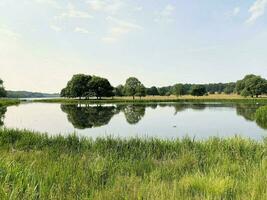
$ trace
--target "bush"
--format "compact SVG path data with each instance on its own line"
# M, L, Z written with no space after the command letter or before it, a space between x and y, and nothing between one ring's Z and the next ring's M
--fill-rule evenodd
M267 129L267 106L263 106L259 108L258 108L256 112L256 121L258 125L265 129Z

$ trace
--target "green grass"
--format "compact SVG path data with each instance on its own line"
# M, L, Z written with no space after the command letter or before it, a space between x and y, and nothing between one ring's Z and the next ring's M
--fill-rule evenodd
M199 97L201 98L164 98L156 99L158 98L153 99L153 98L140 99L138 98L134 100L129 98L130 99L122 98L111 99L93 100L89 100L69 99L64 99L66 98L58 99L45 99L33 100L33 102L53 103L72 104L79 104L84 103L82 104L87 104L104 103L102 104L109 103L150 103L171 102L193 102L198 103L213 102L234 103L250 103L255 104L253 103L267 104L267 98L203 98Z
M40 134L27 131L0 129L0 199L154 199L219 199L267 199L267 189L266 185L267 177L267 141L258 142L237 137L229 139L212 138L204 141L197 141L187 138L179 140L142 139L134 138L128 140L115 138L99 138L95 140L79 138L73 135L66 137L57 136L53 138Z
M20 100L16 99L1 99L0 97L0 107L5 106L18 105L20 102Z
M255 115L256 121L259 124L264 128L267 129L267 106L263 106L259 108L258 108Z

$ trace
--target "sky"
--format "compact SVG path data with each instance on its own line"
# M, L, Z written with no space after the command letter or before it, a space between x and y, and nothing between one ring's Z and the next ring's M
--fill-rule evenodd
M124 83L129 76L136 76L147 88L153 85L160 86L171 85L177 83L194 83L227 82L239 80L246 74L254 73L267 78L267 0L163 0L7 0L0 0L0 78L4 80L5 87L9 90L22 90L46 92L59 92L66 84L73 74L81 73L100 76L108 78L113 86Z

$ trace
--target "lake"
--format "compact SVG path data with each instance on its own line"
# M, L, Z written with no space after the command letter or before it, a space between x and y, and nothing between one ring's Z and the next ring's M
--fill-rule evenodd
M71 105L40 103L23 103L18 106L13 106L0 109L0 126L11 128L27 129L41 132L45 132L51 135L55 135L59 134L66 135L74 132L80 136L92 137L93 138L106 136L123 137L154 137L166 139L170 139L181 138L187 136L198 139L205 139L211 136L226 137L237 135L254 139L259 140L267 135L266 125L255 123L254 116L256 110L260 105L243 104L201 103L189 103L127 104L79 105Z

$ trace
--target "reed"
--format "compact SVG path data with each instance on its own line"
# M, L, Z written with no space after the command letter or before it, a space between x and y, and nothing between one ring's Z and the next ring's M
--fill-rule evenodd
M267 199L267 193L266 183L267 177L267 161L266 156L267 142L264 138L261 142L236 137L227 139L211 138L207 140L198 141L188 138L173 140L163 140L152 138L138 138L124 139L107 137L94 140L87 138L79 138L73 134L67 137L60 136L50 137L45 134L23 130L0 129L0 199L7 199Z

